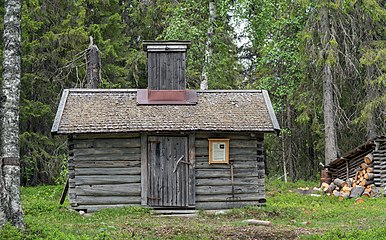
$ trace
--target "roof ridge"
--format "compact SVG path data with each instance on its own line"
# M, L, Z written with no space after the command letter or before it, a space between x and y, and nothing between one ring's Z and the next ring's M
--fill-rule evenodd
M99 93L110 92L137 92L137 89L96 89L78 88L72 88L68 89L70 93L80 92L89 92L96 93L101 92Z
M235 90L197 90L198 93L213 93L211 92L218 93L223 93L221 92L225 93L227 92L236 93L238 92L243 93L261 93L264 91L262 90L247 90L237 89Z
M83 93L88 92L93 93L97 93L116 92L137 92L137 90L142 90L140 89L97 89L79 88L68 88L70 89L65 89L72 93L77 93L75 92ZM239 89L237 90L196 90L198 94L199 93L263 93L264 90L245 90ZM185 90L189 90L191 89L187 89Z

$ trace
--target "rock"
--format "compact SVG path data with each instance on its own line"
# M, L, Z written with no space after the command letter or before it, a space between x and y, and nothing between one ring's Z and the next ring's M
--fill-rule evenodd
M226 211L222 210L218 210L220 211L216 211L214 214L215 216L219 215L223 215L226 214Z
M321 195L319 194L310 194L310 196L317 197L321 197Z
M79 213L81 216L85 215L85 212L82 210L80 210Z

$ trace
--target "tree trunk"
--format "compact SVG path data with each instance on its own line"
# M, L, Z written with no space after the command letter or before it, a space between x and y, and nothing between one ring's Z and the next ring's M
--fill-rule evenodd
M371 111L367 121L367 138L370 139L377 137L377 131L375 113L376 113L376 109L371 110ZM377 97L377 91L373 85L369 83L365 86L367 86L367 92L366 90L367 96L367 102L375 101L373 100ZM369 65L367 66L366 67L366 75L367 81L371 82L371 78L373 78L375 74L374 73L374 67L373 65Z
M86 84L86 88L98 88L98 84L100 81L100 65L99 50L97 46L93 43L93 39L90 35L90 44L86 51L86 63L87 67Z
M208 74L210 67L211 61L211 57L213 53L213 50L212 37L214 33L213 30L213 26L215 19L215 8L214 1L211 0L209 3L209 21L208 28L206 45L205 54L205 60L204 65L202 71L201 77L200 90L207 90L208 88Z
M287 127L289 131L289 135L287 137L287 161L289 164L289 174L292 182L295 182L296 178L295 164L292 151L293 150L292 147L293 143L292 142L292 136L291 132L292 126L292 112L290 104L288 98L287 99L287 106L286 110L287 120Z
M1 111L1 158L2 162L1 167L1 177L0 175L2 196L1 203L3 211L0 212L0 217L5 218L1 220L0 224L10 221L14 225L20 228L24 228L23 214L20 195L20 158L19 135L19 107L20 89L21 67L21 0L5 0L5 6L3 44L2 102Z
M287 174L286 159L285 143L286 142L284 136L282 139L282 154L283 170L284 182L286 183L288 182L287 178Z
M324 126L325 138L325 164L327 165L332 161L337 158L337 154L336 131L334 113L333 90L333 77L330 64L328 60L328 56L331 49L330 40L331 37L329 23L328 11L327 7L323 6L321 10L321 29L323 34L322 39L322 45L325 50L323 54L323 62L324 60L322 73L323 87Z

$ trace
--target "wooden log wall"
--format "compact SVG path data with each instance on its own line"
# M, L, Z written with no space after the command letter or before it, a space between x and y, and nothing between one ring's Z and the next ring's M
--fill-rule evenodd
M80 137L69 140L69 157L68 161L69 175L69 196L70 204L72 208L89 212L96 211L108 207L116 206L141 205L140 191L141 173L141 156L140 139L139 135L131 135L119 138L111 138L111 136L107 136L99 138L89 138L83 139Z
M374 171L374 182L376 187L386 187L386 143L378 143L378 148L375 149L373 153Z
M357 170L364 161L364 156L365 156L369 153L371 153L371 151L367 151L360 154L354 158L345 160L343 158L340 163L333 166L330 169L332 173L332 178L335 179L337 178L342 179L354 178ZM369 167L373 167L373 163L372 162L369 166Z
M262 134L251 136L251 134L209 134L201 133L196 135L195 144L196 160L195 158L196 190L196 209L217 209L239 207L247 205L260 205L265 204L264 169L263 138ZM230 163L233 164L233 185L234 199L232 193L231 166L227 164L208 164L209 153L208 138L230 138Z

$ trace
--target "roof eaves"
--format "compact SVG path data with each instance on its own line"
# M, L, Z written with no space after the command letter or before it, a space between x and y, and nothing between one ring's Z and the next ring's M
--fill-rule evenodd
M58 110L57 110L53 125L51 130L51 134L56 134L58 131L59 126L62 116L64 108L66 104L67 98L69 94L70 89L64 89L63 92L60 102L58 106Z
M278 134L280 131L280 127L275 114L274 111L269 95L267 91L266 90L262 90L263 96L268 110L269 116L270 116L274 131L276 131Z

